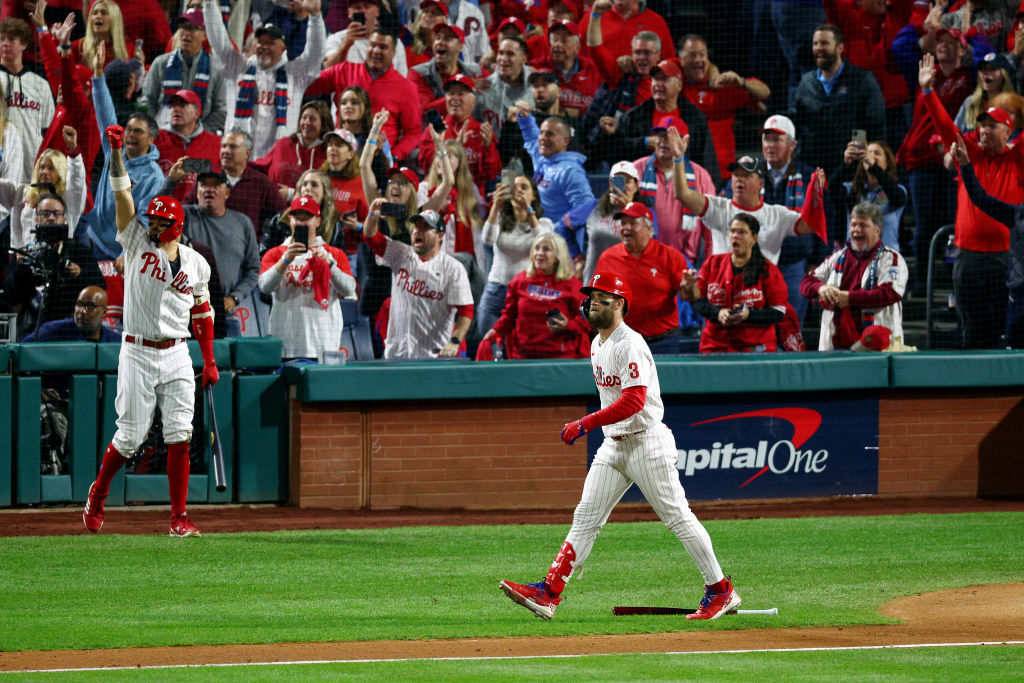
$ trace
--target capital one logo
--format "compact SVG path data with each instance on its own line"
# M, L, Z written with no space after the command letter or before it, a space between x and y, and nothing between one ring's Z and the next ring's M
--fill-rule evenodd
M825 471L829 454L826 449L800 449L818 430L822 421L821 414L817 411L805 408L791 407L759 410L733 414L693 423L692 427L713 423L752 418L772 418L789 422L793 429L792 438L773 441L765 439L743 443L715 441L696 448L678 448L677 468L688 477L701 470L749 470L752 475L737 487L743 488L767 472L778 474L819 474Z

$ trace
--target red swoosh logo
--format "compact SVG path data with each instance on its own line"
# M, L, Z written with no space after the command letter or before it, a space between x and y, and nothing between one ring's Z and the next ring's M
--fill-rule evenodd
M781 419L791 423L794 429L794 433L791 441L796 449L801 446L819 429L822 419L820 413L810 408L792 408L767 409L729 415L690 424L694 426L733 419L760 417L764 417ZM769 466L766 465L737 488L742 488L769 470Z

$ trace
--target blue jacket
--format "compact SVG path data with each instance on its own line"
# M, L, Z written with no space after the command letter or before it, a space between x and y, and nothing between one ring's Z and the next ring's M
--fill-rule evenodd
M93 78L93 101L104 154L104 163L96 193L94 209L86 216L89 223L87 233L93 247L97 260L107 260L115 258L121 254L123 248L116 241L115 201L109 178L110 146L105 133L106 127L117 124L114 106L104 77ZM148 206L151 199L157 195L164 181L164 175L158 163L159 153L154 143L145 155L125 160L129 176L133 184L132 193L140 221L146 225L146 219L141 214Z
M586 202L594 200L592 190L583 165L587 158L582 153L566 151L547 157L541 156L538 145L539 131L533 115L519 117L518 122L523 135L524 147L532 159L535 171L534 178L537 184L544 214L557 224L569 210Z

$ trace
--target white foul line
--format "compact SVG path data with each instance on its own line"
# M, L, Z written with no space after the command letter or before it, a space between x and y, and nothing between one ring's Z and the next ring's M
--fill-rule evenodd
M743 654L775 652L823 652L867 650L933 648L987 646L1011 646L1024 645L1024 641L979 641L973 642L928 643L822 647L780 648L663 652L635 652L579 654L454 657L418 657L362 659L315 660L189 664L154 665L110 667L93 667L4 671L0 674L85 672L100 671L177 669L195 668L265 666L276 666L405 662L421 661L428 662L490 660L559 659L632 655L673 655Z

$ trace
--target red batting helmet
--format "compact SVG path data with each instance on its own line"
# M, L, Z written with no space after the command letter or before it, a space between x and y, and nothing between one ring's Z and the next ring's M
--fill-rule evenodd
M581 292L589 297L591 291L601 291L614 295L623 299L625 303L623 314L627 313L632 299L632 292L630 287L627 282L615 274L607 273L595 273L592 278L590 284L580 288Z
M154 216L172 220L173 224L159 233L157 237L161 242L168 243L173 241L181 235L183 229L184 217L183 209L180 203L176 198L169 196L157 196L152 199L145 214L148 218Z

